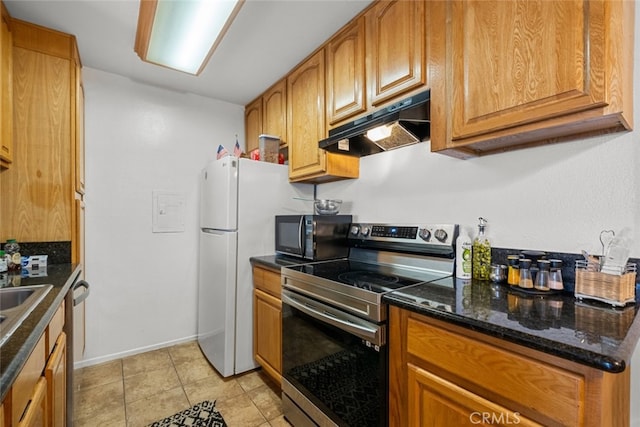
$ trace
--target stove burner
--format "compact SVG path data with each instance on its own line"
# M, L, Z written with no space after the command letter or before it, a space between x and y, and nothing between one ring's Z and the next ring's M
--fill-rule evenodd
M387 287L398 282L399 278L395 276L386 275L378 273L366 271L349 271L338 275L338 279L359 288L370 290L375 287Z

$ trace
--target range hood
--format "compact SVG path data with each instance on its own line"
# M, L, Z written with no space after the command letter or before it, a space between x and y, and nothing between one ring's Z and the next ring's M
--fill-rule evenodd
M319 141L319 147L328 151L360 157L394 149L417 143L426 140L430 135L429 109L430 105L430 91L428 90L381 109L347 124L338 127L329 131L329 138ZM375 141L375 133L381 130L384 134L383 138Z

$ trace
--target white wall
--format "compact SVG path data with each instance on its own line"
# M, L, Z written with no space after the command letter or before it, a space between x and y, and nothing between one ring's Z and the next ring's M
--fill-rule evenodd
M79 366L88 365L180 341L192 339L196 334L198 176L207 161L215 159L218 144L224 144L231 153L237 133L243 147L244 123L243 107L205 98L139 84L126 78L85 67L83 74L86 103L86 277L91 285L91 296L87 299L86 344L85 360ZM165 190L183 192L186 198L185 233L152 233L152 190Z
M343 198L343 213L353 213L359 221L430 222L460 223L474 236L479 215L489 219L488 231L495 247L530 249L577 253L584 249L592 253L600 253L599 232L605 229L621 230L627 227L633 243L631 257L640 258L640 31L635 31L634 77L634 110L635 131L628 133L621 133L467 160L459 160L430 152L428 142L385 153L370 156L360 159L360 179L326 184L318 186L318 198ZM640 402L640 345L632 356L631 402ZM631 426L640 426L640 406L631 405ZM636 7L636 22L640 22L640 7Z

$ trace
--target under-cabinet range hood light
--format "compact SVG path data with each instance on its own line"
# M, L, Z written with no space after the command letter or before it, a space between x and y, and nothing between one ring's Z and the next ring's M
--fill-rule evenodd
M319 147L328 151L356 156L364 156L394 149L417 143L426 140L430 135L430 123L429 119L430 103L430 91L428 90L398 102L352 122L338 127L329 131L329 138L319 141Z
M138 23L134 49L142 60L148 62L196 75L200 74L245 1L243 0L140 0Z

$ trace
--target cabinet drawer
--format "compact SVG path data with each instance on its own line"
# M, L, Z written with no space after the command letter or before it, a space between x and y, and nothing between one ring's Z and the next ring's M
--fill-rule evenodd
M253 271L253 275L254 287L270 294L280 299L281 293L281 275L272 271L254 266Z
M45 364L45 334L43 334L29 357L20 373L17 377L11 389L12 402L11 406L12 420L12 424L17 426L34 393L35 388L42 376L43 369Z
M65 307L65 302L63 301L51 320L45 332L46 340L47 354L50 354L52 352L58 338L64 327L65 315L64 311Z
M581 375L504 350L422 322L409 317L407 325L407 352L425 361L435 370L442 371L442 375L468 387L480 395L505 404L517 402L524 407L544 415L555 422L565 425L581 425L584 421L585 378Z
M35 387L27 408L24 413L24 415L16 427L36 427L47 426L48 424L46 417L47 402L46 397L46 393L47 383L45 377L40 377Z

